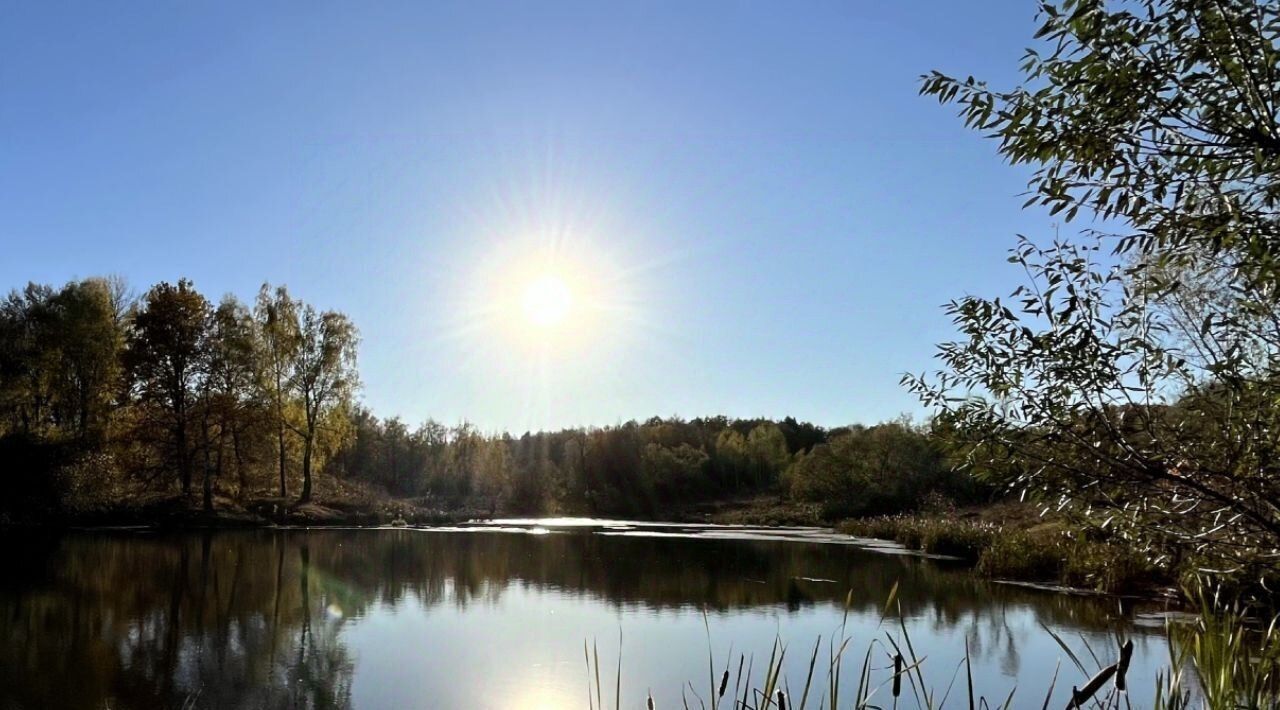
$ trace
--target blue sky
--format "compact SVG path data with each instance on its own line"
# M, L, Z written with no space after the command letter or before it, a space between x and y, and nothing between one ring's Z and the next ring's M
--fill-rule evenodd
M933 344L952 334L940 304L964 294L1003 295L1019 276L1003 259L1017 232L1043 236L1051 223L1043 213L1019 209L1027 172L1003 165L992 144L963 128L953 109L917 96L917 76L934 68L1009 85L1035 27L1032 2L692 2L116 3L0 2L0 287L115 273L138 287L186 276L206 295L252 297L261 282L284 283L303 300L347 312L360 327L363 398L380 415L474 422L487 430L611 423L654 415L794 416L830 425L923 413L897 383L900 373L931 367ZM527 255L548 248L620 285L624 314L536 348L512 341L476 312L495 276L493 261L515 245Z

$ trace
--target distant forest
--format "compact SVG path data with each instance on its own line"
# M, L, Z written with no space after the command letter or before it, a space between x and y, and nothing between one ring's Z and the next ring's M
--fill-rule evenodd
M279 499L302 502L336 496L351 487L449 510L465 508L490 513L544 513L660 515L670 507L768 493L812 504L828 517L910 510L931 494L962 503L987 494L968 474L953 473L945 452L925 427L902 421L828 429L793 419L657 418L605 427L512 435L482 432L470 423L447 426L430 420L413 429L397 418L379 418L358 403L357 328L342 312L317 310L280 287L263 285L252 305L228 295L214 304L186 280L157 284L138 297L120 278L90 278L56 286L30 284L0 302L0 457L5 481L0 513L11 520L103 510L143 497L176 494L210 511L223 502Z

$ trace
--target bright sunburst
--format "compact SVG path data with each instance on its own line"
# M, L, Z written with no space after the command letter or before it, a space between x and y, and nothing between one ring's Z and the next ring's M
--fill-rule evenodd
M520 305L525 317L530 324L544 328L549 328L561 325L570 314L574 304L573 292L564 278L557 274L549 273L535 276L527 283L522 294Z
M529 429L583 420L589 411L616 389L637 386L635 376L625 375L633 358L654 357L653 344L670 342L653 316L668 296L657 288L654 272L681 257L682 253L642 239L636 225L644 221L622 218L630 213L611 210L612 199L570 188L580 182L551 166L540 169L516 186L498 184L483 204L464 213L475 221L456 226L468 244L444 257L432 251L429 258L442 267L431 275L439 291L430 311L449 315L444 321L430 324L431 330L458 350L458 376L447 383L476 407L503 411Z
M574 368L582 367L584 359L619 344L619 339L633 329L635 318L626 277L602 251L586 240L554 239L538 235L490 243L480 265L468 275L469 302L460 316L460 332L478 336L470 344L486 352L472 362L495 369L511 364L523 368L535 364L540 370L554 362L575 361Z

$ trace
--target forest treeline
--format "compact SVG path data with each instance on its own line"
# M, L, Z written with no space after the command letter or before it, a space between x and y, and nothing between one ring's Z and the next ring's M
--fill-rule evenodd
M788 419L658 418L606 427L516 434L483 432L468 422L449 426L430 420L412 429L398 418L380 418L358 403L357 329L347 316L297 300L286 288L264 284L251 304L229 295L214 303L186 280L156 284L138 296L119 278L89 278L56 286L32 284L10 293L0 306L0 461L4 462L7 495L0 509L19 517L108 509L139 497L177 494L212 510L220 498L241 503L265 498L307 501L326 485L332 494L345 483L440 509L465 509L491 513L563 513L657 515L693 503L767 493L815 504L827 516L900 512L914 508L932 494L963 503L986 495L987 490L966 474L953 473L945 452L927 427L901 421L829 429Z
M198 484L204 508L211 509L217 493L226 491L238 497L270 490L282 497L295 493L302 502L311 499L318 468L340 447L358 381L356 366L357 331L347 316L295 300L285 288L264 285L251 306L230 295L213 304L186 280L158 283L136 298L121 278L89 278L57 287L33 284L11 292L0 307L0 461L4 461L10 512L31 515L44 511L116 504L138 492L175 490L190 498Z
M942 446L927 428L901 421L827 429L793 419L658 418L598 428L486 436L467 423L451 428L430 421L411 431L398 419L380 420L362 409L354 415L354 435L331 462L336 475L373 482L400 497L436 496L458 504L466 500L488 512L533 513L577 513L660 516L674 506L766 493L817 505L823 517L900 512L915 509L932 495L954 502L971 502L989 495L989 488L950 466Z

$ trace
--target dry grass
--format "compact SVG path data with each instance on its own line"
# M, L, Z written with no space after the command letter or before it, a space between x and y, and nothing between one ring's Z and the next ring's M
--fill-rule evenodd
M1122 543L1091 540L1083 535L1070 533L1065 522L1028 515L1027 508L1006 505L976 513L970 513L944 519L925 516L891 516L844 521L837 527L841 532L857 536L893 540L911 549L957 557L974 563L978 573L986 577L1052 583L1110 593L1136 593L1167 583L1173 578L1172 572L1154 567L1143 556Z

